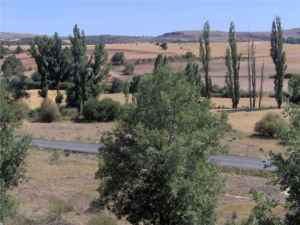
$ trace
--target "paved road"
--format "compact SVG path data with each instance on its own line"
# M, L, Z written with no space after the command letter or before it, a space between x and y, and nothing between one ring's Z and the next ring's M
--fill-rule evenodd
M223 167L237 168L247 170L252 170L273 171L277 168L274 167L266 167L266 165L270 165L270 161L264 161L259 159L237 156L221 155L216 156L212 156L208 158L211 162ZM32 146L42 149L61 150L77 153L97 154L98 150L103 147L103 144L84 144L76 142L66 141L54 141L38 139L32 139Z

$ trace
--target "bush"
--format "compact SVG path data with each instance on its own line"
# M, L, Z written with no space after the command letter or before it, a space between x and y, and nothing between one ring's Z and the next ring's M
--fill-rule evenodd
M30 112L30 109L28 105L24 102L20 100L15 103L16 111L16 116L18 120L26 119L28 116Z
M63 119L68 120L72 120L77 118L78 116L78 112L77 108L71 108L65 107L61 107L60 112Z
M282 132L288 128L288 124L284 118L279 114L269 112L271 113L268 113L259 121L255 124L255 132L262 136L267 137L278 137L280 136Z
M55 101L57 105L60 105L62 103L64 99L64 95L60 92L58 92L56 98L55 96Z
M112 121L118 118L120 113L121 108L120 103L114 101L110 99L107 98L100 101L96 99L92 99L88 100L84 106L83 111L83 115L84 119L91 122L92 121L105 122Z
M38 121L43 122L51 123L52 122L59 120L61 116L59 109L57 105L57 104L50 100L51 99L46 98L42 103L40 108L38 112L39 112L38 119Z
M88 223L88 225L117 225L117 224L116 220L111 217L107 216L102 214L103 215L96 216L90 219Z
M113 93L121 93L123 91L124 83L123 81L118 79L114 79L112 82L112 84L110 92Z
M132 75L133 74L135 69L135 65L131 63L127 63L129 64L126 64L123 72L124 75Z
M123 52L116 52L112 57L111 61L113 65L123 65L125 62L125 56Z

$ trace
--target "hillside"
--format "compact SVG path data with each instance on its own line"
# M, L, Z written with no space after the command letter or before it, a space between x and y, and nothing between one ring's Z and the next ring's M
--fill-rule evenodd
M87 43L90 44L105 43L109 44L120 43L151 42L193 42L198 41L201 33L200 31L176 31L163 34L155 37L151 36L137 36L115 35L95 35L87 36ZM0 32L0 40L4 41L17 42L17 41L22 44L26 44L30 43L34 35L25 33L8 33ZM268 41L270 38L270 32L237 32L237 37L238 41L246 41L252 39L255 41ZM228 33L223 31L211 31L211 40L214 42L223 42L227 40ZM300 38L300 28L295 28L293 29L285 30L284 33L285 38L291 37L296 38ZM68 37L64 37L65 40L68 40Z

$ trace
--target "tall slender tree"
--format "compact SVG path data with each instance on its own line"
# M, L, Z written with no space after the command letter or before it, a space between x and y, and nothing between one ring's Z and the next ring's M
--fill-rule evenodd
M265 65L264 60L261 68L261 72L260 85L259 101L259 109L261 109L262 105L263 94L264 88L263 90L264 82L264 75Z
M211 96L211 91L212 83L211 79L209 75L209 71L210 67L209 66L211 57L210 38L210 26L208 21L206 21L203 29L202 35L199 40L200 46L200 58L204 72L205 84L205 96L208 98L212 97Z
M226 81L227 88L232 100L232 106L233 108L237 108L239 103L240 97L240 91L239 74L240 70L241 54L238 54L238 52L236 38L235 26L233 22L231 22L229 32L229 37L228 42L229 46L226 51L225 64L227 68Z
M256 105L256 100L257 96L256 89L256 60L255 45L253 41L250 44L250 40L248 43L248 74L249 90L250 108L251 109L255 109Z
M153 73L155 73L159 72L162 68L166 67L168 62L167 57L162 54L159 54L155 60L154 65Z
M109 71L109 66L106 65L107 59L107 53L105 49L105 46L101 44L96 46L93 55L90 57L87 56L86 38L83 30L82 32L76 24L73 30L73 37L70 37L72 58L71 72L70 74L73 85L68 91L68 96L69 102L71 100L73 105L77 106L80 115L82 114L84 103L91 97L97 97L100 92L101 88L100 83L107 75Z
M275 97L277 102L278 108L281 108L283 101L283 83L285 74L287 69L286 58L286 53L285 53L283 44L284 42L283 34L282 25L280 17L276 17L273 22L272 26L271 39L271 57L272 57L276 72L274 81L274 85Z

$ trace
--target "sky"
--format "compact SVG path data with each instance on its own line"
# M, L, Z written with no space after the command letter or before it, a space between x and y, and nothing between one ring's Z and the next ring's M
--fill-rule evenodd
M275 16L280 16L286 29L291 28L300 27L300 0L189 0L0 0L0 32L16 32L40 34L52 34L57 31L60 35L70 35L74 24L78 24L88 35L107 34L132 35L158 35L167 32L182 30L200 30L206 20L209 20L212 30L228 30L230 21L234 21L238 31L270 31L272 20Z

